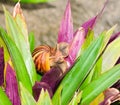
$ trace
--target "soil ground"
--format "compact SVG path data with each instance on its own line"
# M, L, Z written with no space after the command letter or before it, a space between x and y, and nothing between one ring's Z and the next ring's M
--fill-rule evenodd
M41 4L22 4L23 12L25 16L27 23L29 32L33 31L35 35L36 42L36 46L45 43L53 46L54 45L55 45L59 28L60 23L64 12L67 0L55 0L55 1L47 3ZM72 14L74 25L74 30L75 30L84 22L94 16L99 12L103 5L105 1L106 0L71 0ZM101 31L106 30L113 26L113 25L118 24L118 26L116 30L114 31L120 31L120 0L109 0L109 2L101 18L98 22L95 28L95 35L98 35ZM3 10L2 5L3 3L7 9L11 12L12 12L13 8L15 3L11 2L8 0L0 0L0 26L4 27L5 29L5 23Z

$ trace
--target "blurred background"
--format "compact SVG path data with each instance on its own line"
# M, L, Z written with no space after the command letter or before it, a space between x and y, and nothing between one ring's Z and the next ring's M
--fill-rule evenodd
M68 0L53 0L55 1L45 3L29 4L22 4L21 6L23 10L24 16L25 16L28 27L29 32L34 32L35 36L36 46L40 45L41 44L48 44L52 46L54 46L56 43L57 36L61 20L63 16L67 1ZM104 4L105 0L71 0L72 15L74 24L74 30L75 30L82 25L81 24L88 20L89 19L94 16L100 11ZM113 25L118 24L117 29L115 30L116 32L120 31L120 0L109 0L109 1L102 16L98 22L97 23L94 30L95 30L95 35L98 35L101 31L106 30L113 26ZM5 29L5 22L3 10L2 5L6 5L4 6L12 13L13 8L15 4L15 3L10 0L0 0L0 26L4 27Z

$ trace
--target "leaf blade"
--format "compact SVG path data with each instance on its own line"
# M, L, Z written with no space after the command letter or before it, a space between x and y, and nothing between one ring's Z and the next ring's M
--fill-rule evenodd
M64 78L60 85L59 86L63 85L61 86L63 87L62 96L62 105L64 105L68 104L68 103L76 90L82 82L86 76L89 72L91 68L94 64L95 63L98 56L99 51L101 47L103 39L103 36L100 36L99 38L92 43L80 57L77 61L76 63L71 70ZM54 101L54 97L56 97L56 93L53 97L53 101ZM80 67L82 68L79 68Z
M26 41L23 34L22 35L22 31L21 27L19 27L14 19L6 9L4 8L6 22L6 26L8 34L14 41L20 52L22 56L25 63L25 65L27 69L28 74L29 74L32 85L34 84L37 79L37 76L34 63L33 62L33 61L30 50L28 45L28 41L27 43Z
M30 93L32 93L32 87L30 79L25 65L21 55L15 44L7 34L4 30L5 29L1 28L0 29L1 34L0 34L2 38L6 44L7 47L11 56L14 67L16 71L18 81L21 81L25 87L29 90Z
M94 98L107 88L116 82L120 77L120 65L118 65L114 67L107 72L103 74L95 80L89 85L84 89L83 90L82 100L81 105L89 104Z
M0 86L0 105L12 105L12 104L9 99L5 93Z

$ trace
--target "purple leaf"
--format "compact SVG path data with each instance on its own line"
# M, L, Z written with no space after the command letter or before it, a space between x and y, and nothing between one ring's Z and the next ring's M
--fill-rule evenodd
M18 91L18 86L15 73L14 71L9 64L7 64L6 73L6 89L5 90L7 95L11 101L13 105L20 105L20 99Z
M111 87L118 89L120 89L120 79Z
M65 42L70 43L73 38L73 24L71 14L71 10L70 1L68 0L68 1L64 15L63 19L62 20L62 21L58 35L58 43L63 42Z
M94 17L90 19L84 23L83 22L82 26L85 30L85 37L87 34L89 29L93 29L97 21L101 16L108 2L108 0L106 0L106 1L101 11Z
M66 60L68 63L69 67L71 67L75 61L78 53L84 41L85 37L85 32L83 28L82 27L80 28L75 32L74 39L72 41L70 45L69 54L69 55L66 59Z
M4 52L2 46L0 49L0 86L2 86L4 82Z
M82 25L82 26L85 30L85 37L87 34L89 29L93 29L95 24L98 17L99 16L96 16L92 18L83 24Z
M104 93L104 97L105 95L104 101L99 104L100 105L110 105L115 102L118 101L120 101L120 91L114 88L111 88L107 89Z
M52 98L54 92L55 92L56 89L63 76L61 69L60 69L56 67L57 68L52 68L50 71L43 75L43 76L40 82L36 82L34 86L33 87L33 94L35 99L38 100L40 92L41 92L42 88L46 90L47 89L49 93L49 94Z
M110 43L120 36L120 32L117 32L119 33L114 33L116 34L112 35L108 43L109 44Z
M53 95L53 93L51 88L47 83L43 82L36 82L32 89L33 89L33 95L36 101L38 101L39 97L40 94L42 89L47 90L51 98Z

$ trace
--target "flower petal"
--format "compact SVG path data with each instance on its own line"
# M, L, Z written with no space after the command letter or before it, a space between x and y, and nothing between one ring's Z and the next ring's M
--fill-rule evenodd
M12 105L20 105L20 99L18 91L18 86L15 73L9 64L7 64L6 73L6 89L5 90L7 95L11 101L12 103Z
M83 22L82 26L85 30L85 36L86 36L89 29L93 29L97 21L101 16L108 2L108 0L106 0L104 5L101 11L94 17L90 19L84 23Z
M68 0L68 1L65 12L64 11L64 16L62 20L62 21L58 35L58 43L63 42L67 42L67 43L71 42L71 41L73 38L73 24L72 20L71 13L70 1Z
M69 51L69 55L66 59L68 63L69 67L71 67L75 61L75 60L80 49L84 41L85 35L85 31L82 27L80 28L76 31L76 32L74 36L74 38L71 43L70 46Z
M4 82L4 54L2 46L0 49L0 86L2 86Z

